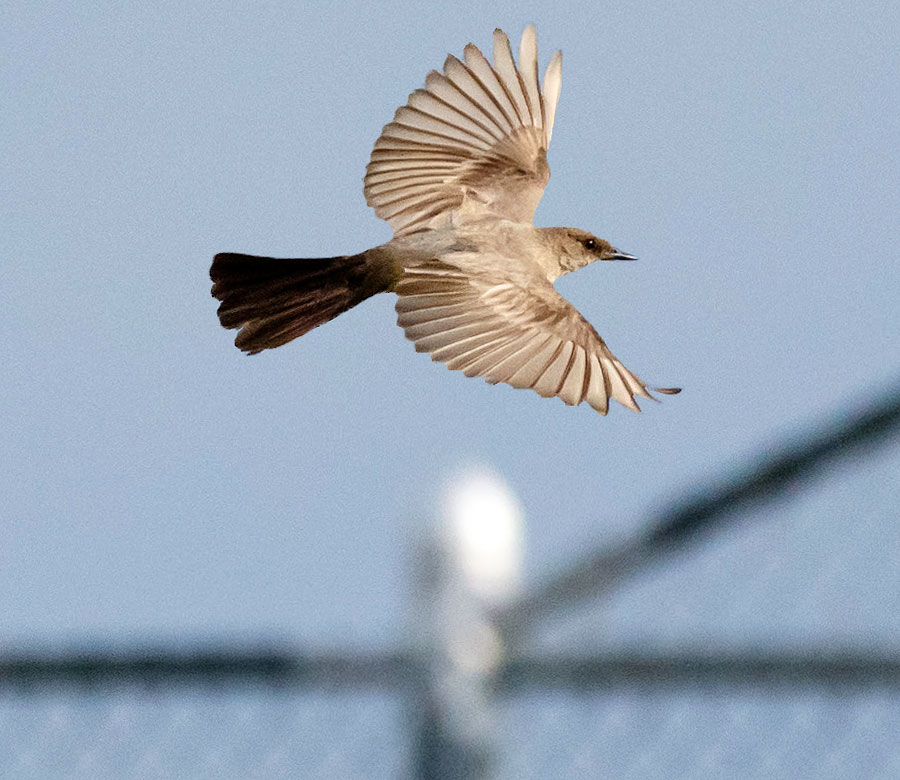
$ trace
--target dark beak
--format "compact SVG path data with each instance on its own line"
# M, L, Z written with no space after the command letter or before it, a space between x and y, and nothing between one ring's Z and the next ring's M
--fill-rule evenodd
M638 259L637 257L626 253L619 250L613 250L614 253L610 259L615 260L624 260L633 261Z

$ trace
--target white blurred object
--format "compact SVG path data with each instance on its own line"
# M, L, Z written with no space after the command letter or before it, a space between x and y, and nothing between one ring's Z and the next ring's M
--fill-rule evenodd
M500 475L486 466L462 468L444 482L437 511L438 526L418 548L413 632L422 667L421 687L414 716L420 745L428 747L419 757L430 756L419 775L431 777L480 780L491 777L496 751L496 725L491 702L494 678L504 662L505 648L493 617L495 610L511 601L520 590L524 539L523 509Z
M484 466L462 468L445 483L441 498L441 533L449 567L457 572L473 595L490 607L498 607L509 602L520 591L524 538L524 515L519 501L502 478L493 470Z

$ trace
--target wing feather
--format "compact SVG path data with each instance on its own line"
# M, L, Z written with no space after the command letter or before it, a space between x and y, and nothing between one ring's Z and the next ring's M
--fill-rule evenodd
M522 88L521 79L512 52L508 36L497 28L494 32L494 66L501 85L515 111L520 127L533 124L530 110Z
M489 125L471 116L426 90L420 89L412 93L409 98L408 105L411 110L415 110L441 121L445 124L458 127L462 130L466 130L471 134L484 140L491 145L502 139L502 135L498 135Z
M453 108L461 114L477 124L482 125L498 141L503 140L508 134L510 130L496 113L465 91L445 74L432 70L425 79L425 91L436 99Z
M505 329L500 331L485 333L449 344L430 353L433 359L450 364L455 368L462 370L473 360L486 352L502 345L511 337L515 335L515 331L511 329Z
M528 25L523 33L520 44L519 57L519 72L534 127L543 128L543 104L538 76L538 53L536 31L534 25Z
M610 398L633 410L640 411L634 396L653 398L644 382L626 368L611 352L592 326L562 297L544 277L536 276L520 283L481 272L471 273L445 262L436 260L407 269L396 286L398 322L418 351L430 353L432 359L471 376L481 376L491 383L503 382L517 388L529 388L546 397L556 396L571 406L585 401L602 415L607 413Z
M496 358L497 353L505 350L508 340L502 337L476 345L469 344L466 348L457 355L448 358L442 361L450 369L463 371L467 377L480 375L476 367L484 360L492 360Z
M607 414L608 408L608 401L609 395L604 372L596 353L591 353L589 363L589 381L586 399L591 406L603 415Z
M549 146L552 134L556 110L561 90L562 51L555 51L545 72L542 91L543 99L543 111L545 136L545 143Z
M534 349L538 347L539 341L548 339L548 335L532 332L525 332L483 355L480 359L469 366L475 375L483 376L489 383L494 384L503 381L505 377L517 370L529 359Z
M478 48L470 43L464 49L464 62L472 76L479 84L482 90L488 94L491 100L503 116L510 128L514 130L523 124L509 93L497 72L490 64Z
M551 360L532 386L534 390L544 397L551 397L557 395L567 373L571 356L575 346L572 342L560 339L560 343Z
M444 73L449 81L461 92L471 97L484 111L490 115L501 130L505 139L511 133L515 126L509 114L490 89L469 66L450 54L444 63Z
M442 72L430 71L423 89L415 90L383 130L373 149L363 186L367 202L400 235L441 226L463 207L514 221L530 222L550 175L545 157L561 82L559 53L552 58L544 79L547 95L542 97L538 76L537 34L531 25L523 33L517 66L507 37L500 29L494 32L494 65L471 43L465 47L462 60L448 55Z
M585 351L578 345L574 345L563 377L555 392L567 405L577 405L584 399L585 370Z

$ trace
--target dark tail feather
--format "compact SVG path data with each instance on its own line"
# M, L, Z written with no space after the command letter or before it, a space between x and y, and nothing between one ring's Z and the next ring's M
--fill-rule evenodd
M371 283L364 254L343 257L308 259L281 259L223 252L215 256L210 272L213 283L212 295L221 301L218 311L220 322L225 328L241 328L234 342L240 349L251 354L282 345L328 321L386 287L378 288Z

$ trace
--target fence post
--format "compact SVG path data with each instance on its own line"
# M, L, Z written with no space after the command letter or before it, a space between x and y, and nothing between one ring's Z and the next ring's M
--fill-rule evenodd
M437 527L417 550L415 601L412 630L420 669L412 700L413 766L415 780L487 780L495 776L496 730L492 701L495 676L505 659L502 638L492 616L519 591L522 548L522 511L507 485L495 473L482 468L465 470L448 480L442 492Z

